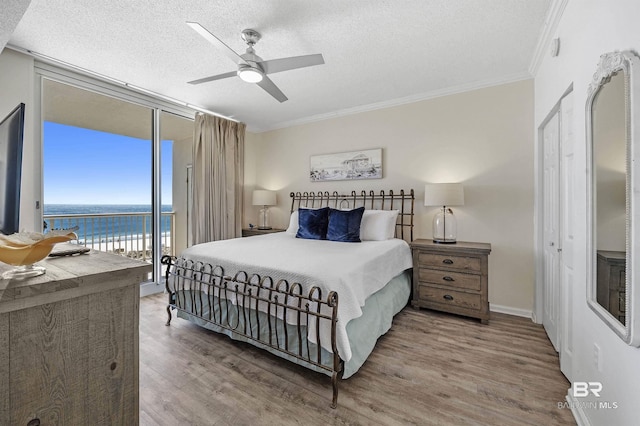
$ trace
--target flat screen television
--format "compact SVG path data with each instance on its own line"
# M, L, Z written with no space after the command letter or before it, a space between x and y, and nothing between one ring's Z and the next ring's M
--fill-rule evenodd
M20 194L24 128L25 104L21 103L0 122L0 233L7 235L19 232Z

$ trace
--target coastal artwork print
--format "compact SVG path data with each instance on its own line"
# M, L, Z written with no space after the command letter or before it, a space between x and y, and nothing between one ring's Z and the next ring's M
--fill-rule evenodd
M376 179L382 178L382 148L377 149L364 150L331 154L319 155L310 156L310 181L315 182L341 180Z

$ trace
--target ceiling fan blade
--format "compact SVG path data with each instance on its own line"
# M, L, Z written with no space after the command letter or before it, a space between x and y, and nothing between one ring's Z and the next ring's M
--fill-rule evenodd
M187 82L189 84L195 85L222 79L237 76L237 71L231 71L233 72L229 72L213 76L203 78Z
M265 75L261 81L255 84L259 86L276 99L282 103L288 99L280 89Z
M312 55L307 55L292 57L263 61L259 63L264 70L266 74L271 74L284 71L300 68L324 64L324 60L322 54L310 54Z
M188 25L197 32L208 41L218 48L218 49L236 63L247 64L245 60L222 41L215 36L197 22L187 22L187 26Z

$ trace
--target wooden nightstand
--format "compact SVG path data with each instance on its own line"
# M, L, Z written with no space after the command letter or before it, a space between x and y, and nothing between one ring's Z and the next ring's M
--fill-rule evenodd
M460 242L453 244L436 244L432 240L418 239L411 243L413 258L413 293L412 306L417 309L422 307L462 315L478 318L483 324L487 324L489 319L488 286L488 256L491 250L490 244L484 243Z
M272 233L283 232L286 230L284 229L280 229L276 228L265 230L261 230L256 227L252 228L246 228L242 229L242 237L247 237Z

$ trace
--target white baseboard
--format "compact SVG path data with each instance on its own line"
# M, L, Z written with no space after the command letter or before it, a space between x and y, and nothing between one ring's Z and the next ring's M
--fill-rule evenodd
M491 302L490 307L490 311L493 312L502 313L522 317L533 319L533 311L528 310L493 304Z
M144 297L153 294L160 293L164 291L164 285L158 284L160 283L150 282L145 282L140 285L140 297Z
M537 324L541 324L541 322L538 322L538 321L535 311L532 312L532 316L531 318L533 322Z
M578 426L590 426L590 423L578 401L571 395L571 387L569 389L566 396L566 400L571 408L572 413L576 422Z

